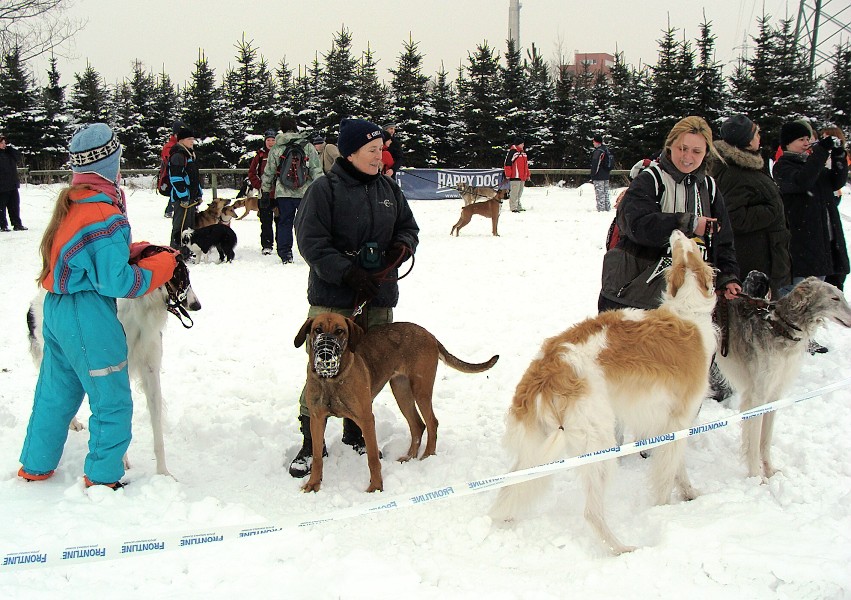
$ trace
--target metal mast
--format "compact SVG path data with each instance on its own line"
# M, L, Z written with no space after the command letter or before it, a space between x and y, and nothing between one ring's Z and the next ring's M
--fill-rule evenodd
M520 11L521 7L520 0L510 0L509 11L508 36L514 43L515 49L519 49L520 45Z
M808 51L810 71L814 76L815 69L825 63L832 64L835 58L834 47L851 41L851 4L846 0L841 0L837 3L833 0L800 0L795 32L795 42Z

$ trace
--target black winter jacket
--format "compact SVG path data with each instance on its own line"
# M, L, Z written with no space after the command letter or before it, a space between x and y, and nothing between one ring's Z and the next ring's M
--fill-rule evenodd
M611 169L608 168L606 158L607 146L603 144L594 149L591 159L591 164L590 169L592 181L599 181L597 180L608 181L610 178L610 173Z
M6 192L14 190L20 187L19 179L17 169L20 158L20 153L13 147L7 145L6 149L0 150L0 192Z
M791 263L789 248L791 235L787 226L783 203L778 186L764 170L764 158L757 152L751 152L719 140L714 145L725 162L710 161L709 170L716 180L719 189L722 193L734 234L736 257L741 276L745 276L752 270L758 270L768 275L773 297L777 298L781 287L791 282Z
M785 152L774 165L773 176L779 186L791 235L790 251L793 277L824 276L844 271L834 269L832 238L837 242L841 239L844 261L844 265L838 265L848 271L847 252L837 209L835 221L840 231L834 229L829 214L836 206L834 192L846 183L848 168L844 155L831 158L831 169L824 168L831 152L816 143L809 155Z
M356 170L345 157L339 157L327 175L321 176L310 186L300 204L294 223L297 243L300 253L310 267L307 294L309 305L339 308L355 307L355 292L343 282L343 275L355 264L357 252L368 242L375 242L382 255L396 242L401 242L415 252L418 242L418 227L407 200L394 180L383 175L368 176ZM398 301L399 291L397 281L398 269L387 273L388 280L381 283L379 293L372 301L372 305L378 307L395 307ZM384 261L377 270L385 269Z

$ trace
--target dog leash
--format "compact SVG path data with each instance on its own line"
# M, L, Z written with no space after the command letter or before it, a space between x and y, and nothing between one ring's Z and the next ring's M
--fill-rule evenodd
M181 260L177 260L175 268L171 279L165 283L167 294L166 307L167 311L177 317L183 327L187 329L191 328L195 323L182 304L186 298L189 282L188 269L185 263ZM177 251L170 247L154 245L149 245L142 250L141 257L148 257L163 252L169 252L175 254L179 254Z
M741 292L735 297L754 307L756 315L762 320L767 322L774 334L798 343L801 339L791 332L801 332L800 328L776 313L776 307L774 303L761 298L756 298ZM720 349L722 356L727 356L729 348L729 308L728 303L732 301L725 298L723 290L717 290L718 302L713 313L713 321L719 327L720 337Z

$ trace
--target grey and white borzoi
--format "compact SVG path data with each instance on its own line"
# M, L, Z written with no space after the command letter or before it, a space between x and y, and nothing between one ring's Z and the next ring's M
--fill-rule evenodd
M722 373L741 396L741 410L746 411L758 406L778 400L784 396L799 373L801 363L814 332L823 322L831 321L851 329L851 310L842 292L835 287L811 276L796 286L790 293L764 309L743 299L728 302L728 326L725 331L728 349L726 356L720 351L715 357ZM775 414L769 413L743 421L742 447L749 475L769 478L777 471L769 459Z

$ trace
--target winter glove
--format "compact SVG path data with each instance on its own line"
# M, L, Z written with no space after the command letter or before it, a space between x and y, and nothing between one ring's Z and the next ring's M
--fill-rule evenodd
M837 148L841 148L841 141L837 138L833 136L828 136L821 138L818 142L819 145L826 150L831 151Z
M270 204L270 192L262 192L260 197L259 204L259 208L265 209L269 208Z
M353 265L343 276L343 282L351 288L360 296L368 300L375 298L378 294L379 290L379 285L368 272L357 266Z
M389 249L385 251L385 261L388 266L401 264L413 252L403 243L398 241L393 243Z

